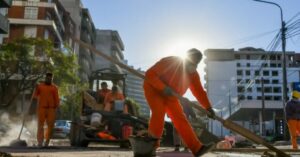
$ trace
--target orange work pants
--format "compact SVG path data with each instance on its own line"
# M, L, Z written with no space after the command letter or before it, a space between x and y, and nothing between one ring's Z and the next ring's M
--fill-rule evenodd
M46 121L47 127L47 129L45 133L45 137L46 141L49 141L52 135L52 132L54 127L56 116L56 109L54 108L38 108L37 114L38 116L38 123L37 138L38 144L42 144L44 139L44 124Z
M292 145L293 149L298 149L297 140L297 136L299 135L300 127L300 120L295 120L291 119L289 120L288 121L288 126L290 134Z
M146 97L148 103L151 110L152 114L150 118L148 132L149 130L150 135L154 136L155 138L159 138L161 137L163 133L164 123L164 118L166 113L170 118L173 122L174 126L183 140L186 144L189 149L195 154L202 146L191 126L188 121L178 100L176 97L169 97L163 96L160 92L156 90L150 85L146 83L144 85L145 98Z

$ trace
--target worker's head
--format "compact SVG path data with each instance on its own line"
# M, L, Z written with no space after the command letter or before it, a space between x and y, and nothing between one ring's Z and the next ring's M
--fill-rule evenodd
M101 85L101 89L107 89L108 88L108 84L106 82L102 82Z
M292 94L292 99L294 99L299 100L300 98L300 92L296 91L293 91Z
M51 72L47 72L45 76L45 84L50 85L52 84L53 78L53 74Z
M112 93L117 93L118 91L118 86L114 85L112 88Z
M202 55L201 51L197 50L199 49L193 48L187 51L187 56L185 62L186 70L190 73L192 73L196 71L198 65L202 59Z

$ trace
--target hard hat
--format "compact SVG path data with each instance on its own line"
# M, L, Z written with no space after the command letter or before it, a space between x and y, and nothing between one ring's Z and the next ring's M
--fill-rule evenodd
M300 92L299 91L295 91L295 89L292 93L292 97L294 97L300 99Z

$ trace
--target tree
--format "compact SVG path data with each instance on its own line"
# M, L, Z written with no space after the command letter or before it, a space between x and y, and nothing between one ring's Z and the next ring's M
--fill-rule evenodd
M0 47L0 107L8 110L13 108L15 103L15 99L22 93L26 91L31 91L32 92L35 86L40 80L44 78L46 72L51 71L54 75L54 82L59 88L60 96L63 97L67 95L74 94L76 91L75 85L79 84L79 79L77 76L77 69L78 69L76 56L68 47L64 51L54 48L53 43L49 40L42 39L36 38L27 38L23 37L15 40L15 41L5 44Z

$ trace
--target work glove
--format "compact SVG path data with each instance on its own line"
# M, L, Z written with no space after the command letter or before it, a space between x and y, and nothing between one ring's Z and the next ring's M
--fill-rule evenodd
M163 89L163 93L167 96L172 96L174 92L169 86L167 86Z
M208 117L212 119L215 119L215 113L212 107L211 107L207 109L208 113L207 114Z

